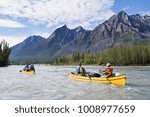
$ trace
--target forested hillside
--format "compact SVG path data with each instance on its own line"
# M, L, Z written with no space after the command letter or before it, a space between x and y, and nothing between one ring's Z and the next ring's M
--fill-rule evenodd
M88 51L84 53L79 53L79 52L71 54L72 55L65 56L58 59L53 60L52 63L53 64L60 64L62 65L67 64L65 65L73 64L77 64L81 63L87 65L95 64L104 65L108 62L109 62L113 65L146 65L150 64L150 46L148 45L146 46L130 46L132 47L126 46L122 46L117 48L109 49L105 50L101 52L97 52L95 53Z

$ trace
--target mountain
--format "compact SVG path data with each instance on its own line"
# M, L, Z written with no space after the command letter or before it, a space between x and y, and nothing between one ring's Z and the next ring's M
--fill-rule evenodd
M39 51L40 51L40 48L38 49L37 45L38 47L40 44L45 42L45 38L44 38L40 36L31 36L29 37L22 42L12 47L11 50L10 61L13 61L15 63L19 63L17 62L22 63L27 62L36 58L37 58L38 52Z
M126 14L123 10L116 15L114 15L108 19L108 20L94 28L93 30L86 30L84 29L80 26L74 29L70 29L65 25L57 29L46 39L42 37L38 36L33 36L29 37L24 41L16 46L12 47L12 53L10 57L10 60L14 63L23 62L21 63L33 61L34 62L48 62L53 59L57 57L62 56L73 53L74 52L83 52L89 50L94 52L96 51L100 51L109 48L113 48L117 47L121 45L126 45L130 46L140 44L150 44L150 16L140 16L139 14L131 15Z
M37 63L41 62L43 63L48 62L53 58L56 56L57 56L56 53L58 51L63 47L74 40L79 38L82 37L82 33L83 34L87 31L80 26L74 29L70 29L65 25L57 29L46 39L42 38L44 37L37 36L33 36L29 37L22 42L16 45L11 48L12 50L10 57L10 61L13 63L30 63L30 61Z
M92 48L94 50L104 49L110 47L116 47L122 45L132 45L134 44L134 40L132 39L140 39L149 38L150 36L149 31L150 33L150 25L147 24L144 18L140 16L141 17L135 17L134 15L128 16L123 10L116 15L113 16L108 20L96 27L91 33L91 38L92 42L90 48ZM149 23L150 21L150 20L148 21Z
M74 29L70 29L66 27L68 26L65 25L61 27L54 31L51 36L47 38L46 45L44 46L48 46L48 49L50 53L51 51L51 55L56 56L58 55L56 53L67 45L75 40L80 39L82 36L83 35L86 33L86 30L81 27L78 27Z
M44 38L40 36L31 36L29 37L22 42L12 47L12 50L15 49L15 51L19 52L20 50L20 52L24 50L29 48L30 49L32 47L36 46L36 45L41 43L45 41L45 38Z

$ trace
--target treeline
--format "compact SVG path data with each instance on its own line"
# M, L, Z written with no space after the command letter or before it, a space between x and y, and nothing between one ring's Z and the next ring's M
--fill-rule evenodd
M8 43L3 40L3 41L0 42L0 67L7 66L9 63L9 57L11 50L9 47Z
M70 55L59 58L56 59L52 61L52 64L58 65L62 65L64 64L69 65L77 64L81 63L87 65L97 64L104 65L108 62L109 62L113 65L146 65L150 64L150 46L146 45L144 47L144 45L142 46L122 46L118 48L108 49L101 52L98 52L94 53L89 51L82 53L78 52Z

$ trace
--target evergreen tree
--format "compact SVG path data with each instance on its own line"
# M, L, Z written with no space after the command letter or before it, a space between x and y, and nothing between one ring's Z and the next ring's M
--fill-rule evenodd
M0 44L0 67L5 66L7 66L9 63L9 57L11 50L9 47L8 43L7 42L6 43L4 39Z
M150 45L144 46L134 46L130 47L126 46L122 46L118 48L109 49L99 52L93 53L89 51L82 53L76 52L78 53L74 53L71 55L65 56L57 59L53 61L53 63L58 64L79 64L77 63L82 62L82 64L88 64L86 65L93 64L98 64L103 65L109 62L113 65L146 65L150 64Z

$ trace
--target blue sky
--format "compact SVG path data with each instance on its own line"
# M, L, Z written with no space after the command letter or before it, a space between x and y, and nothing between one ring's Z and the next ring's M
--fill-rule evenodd
M150 16L150 0L115 0L115 4L113 5L112 10L116 13L117 13L121 10L125 10L128 14L134 14L138 13L144 15L145 14L149 14Z
M36 35L40 35L46 38L57 28L65 24L70 28L74 28L78 26L81 26L86 29L92 29L99 24L106 20L113 15L118 13L119 11L123 10L129 14L134 14L138 13L144 15L150 15L150 10L149 3L150 5L150 0L0 0L0 40L4 39L12 46L22 41L29 36Z

